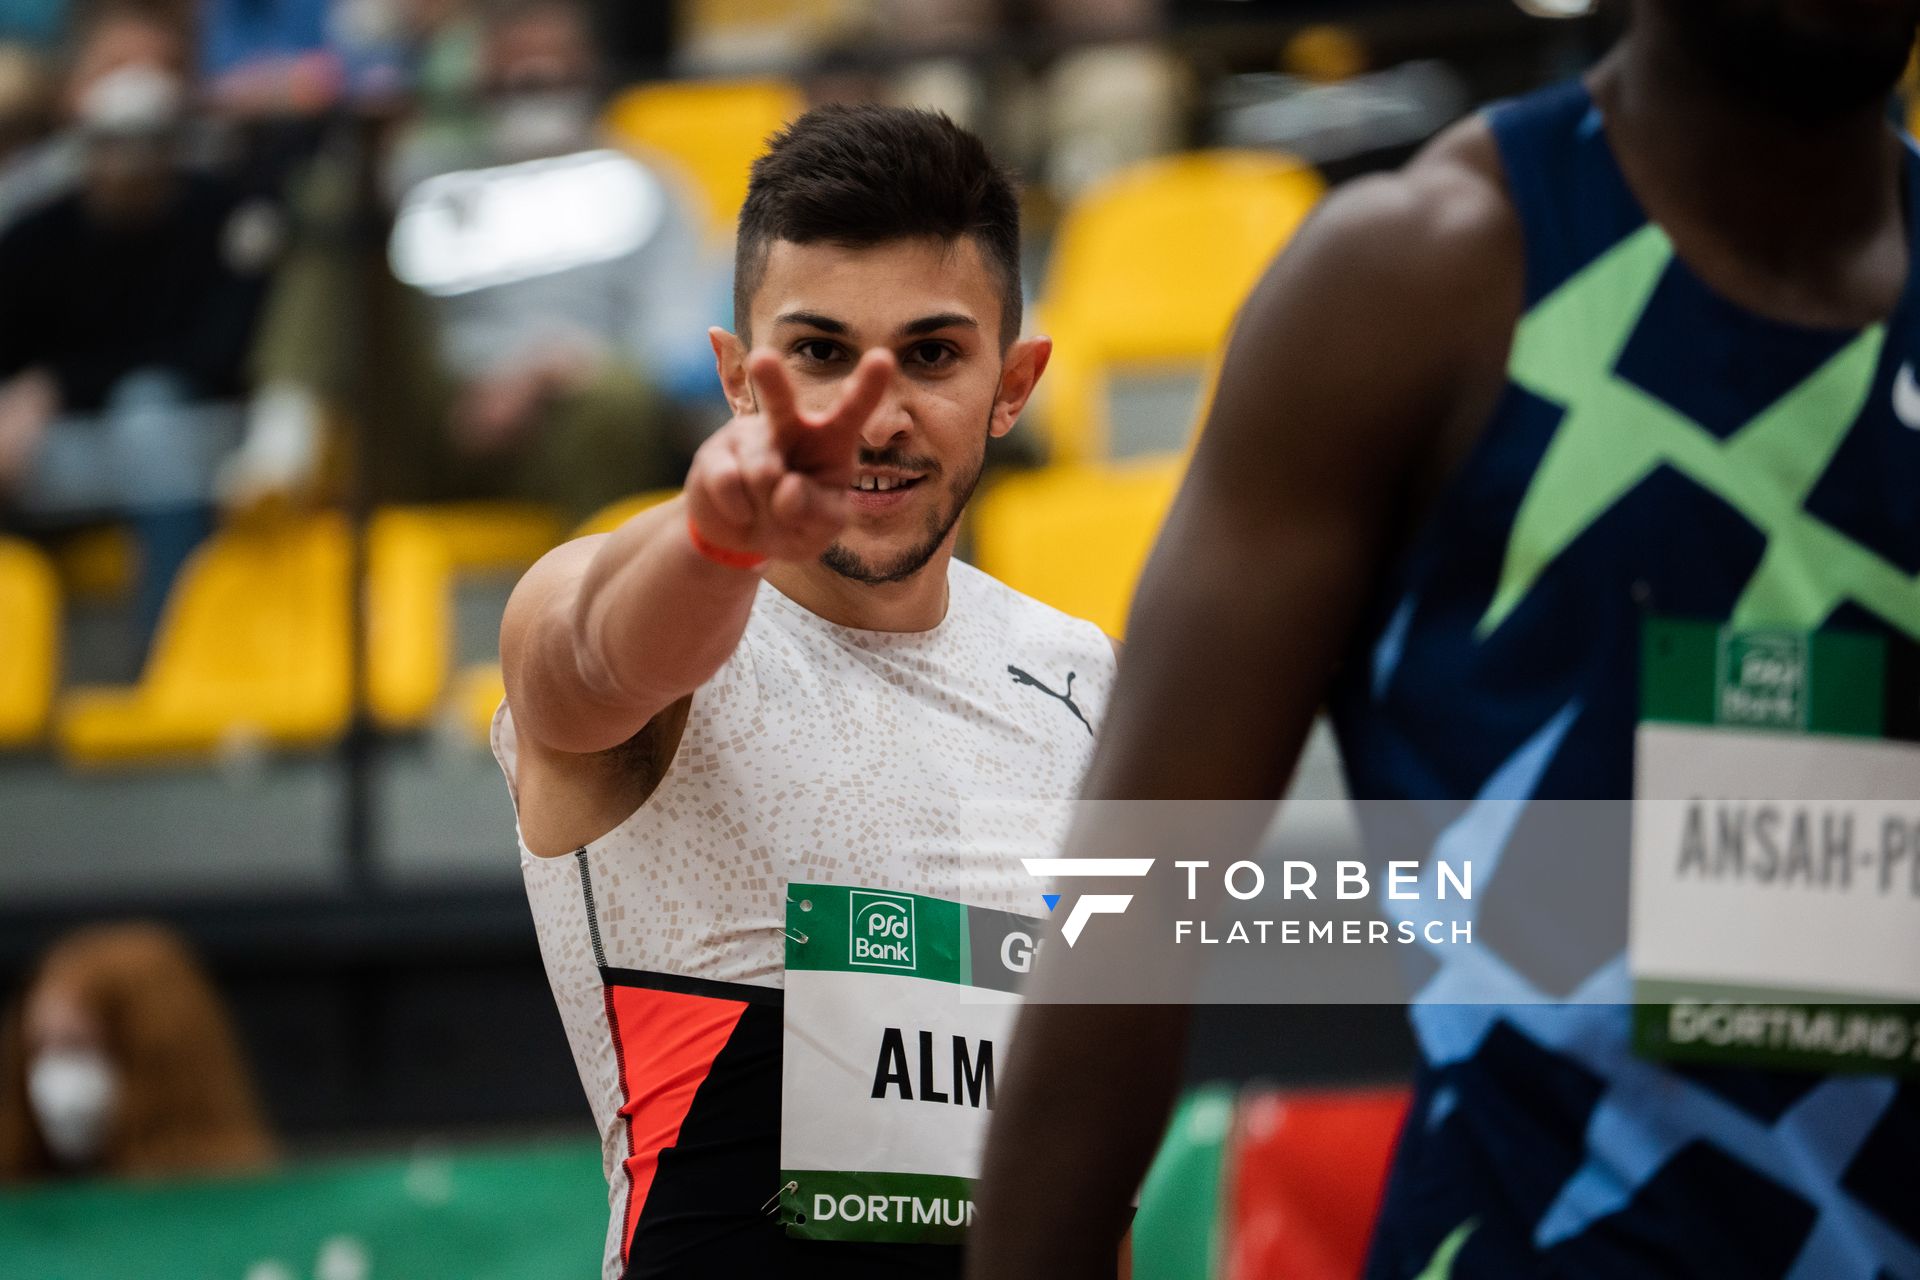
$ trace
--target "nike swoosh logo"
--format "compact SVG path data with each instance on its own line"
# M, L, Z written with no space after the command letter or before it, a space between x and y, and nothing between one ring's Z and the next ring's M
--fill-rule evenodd
M1912 362L1901 365L1893 387L1892 402L1895 414L1906 427L1920 431L1920 384L1916 380Z

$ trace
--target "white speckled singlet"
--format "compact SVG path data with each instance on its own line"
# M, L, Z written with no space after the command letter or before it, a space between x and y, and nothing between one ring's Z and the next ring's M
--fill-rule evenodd
M763 582L738 649L696 694L677 755L652 798L616 829L572 856L543 858L519 851L547 972L602 1139L612 1210L604 1277L681 1273L678 1266L718 1264L733 1245L752 1246L727 1265L758 1266L776 1245L760 1224L761 1203L777 1189L778 991L783 982L785 887L793 879L906 890L1036 916L1046 911L1019 858L1056 853L1111 689L1115 658L1103 633L956 561L949 568L949 612L935 629L912 634L860 631L829 624ZM494 718L493 749L511 781L516 750L512 720L504 705ZM773 1123L734 1097L728 1074L753 1076L756 1107L770 1078Z

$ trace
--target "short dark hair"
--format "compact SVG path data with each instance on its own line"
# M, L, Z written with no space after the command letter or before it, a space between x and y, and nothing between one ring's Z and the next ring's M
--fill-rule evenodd
M1012 178L991 156L982 141L941 113L917 109L835 104L812 108L770 139L769 148L752 166L748 191L737 225L734 300L735 329L746 334L751 300L761 281L771 244L776 240L864 247L899 239L930 236L949 242L971 235L1002 286L1001 345L1018 336L1022 314L1018 199Z

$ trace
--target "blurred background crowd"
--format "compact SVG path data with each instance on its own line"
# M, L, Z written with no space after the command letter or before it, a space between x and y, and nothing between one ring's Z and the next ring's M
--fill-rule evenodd
M519 892L510 810L483 736L500 691L493 628L516 573L572 530L607 526L672 489L697 443L725 418L705 328L730 324L730 228L761 140L812 102L870 100L937 107L983 134L1025 182L1027 292L1058 354L1028 423L996 447L962 552L1007 582L1120 632L1133 579L1171 493L1211 361L1245 289L1328 185L1396 162L1475 105L1578 71L1606 44L1606 17L1553 22L1548 0L11 0L0 0L0 990L12 1005L0 1044L0 1183L53 1182L53 1191L0 1190L0 1276L168 1274L157 1239L234 1278L584 1274L603 1230L597 1152ZM1338 1021L1299 1009L1286 1037L1201 1035L1197 1077L1265 1070L1323 1082L1393 1079L1410 1053L1391 1009ZM97 1174L177 1178L213 1170L249 1175L123 1203ZM1324 751L1299 785L1338 794ZM106 1211L139 1226L105 1239L85 1227ZM138 1269L114 1263L130 1238L147 1250Z

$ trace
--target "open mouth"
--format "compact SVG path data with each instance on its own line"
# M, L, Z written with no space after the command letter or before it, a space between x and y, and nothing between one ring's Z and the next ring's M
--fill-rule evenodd
M855 477L850 486L854 491L862 493L896 493L914 487L922 481L923 476L885 473L861 472Z

